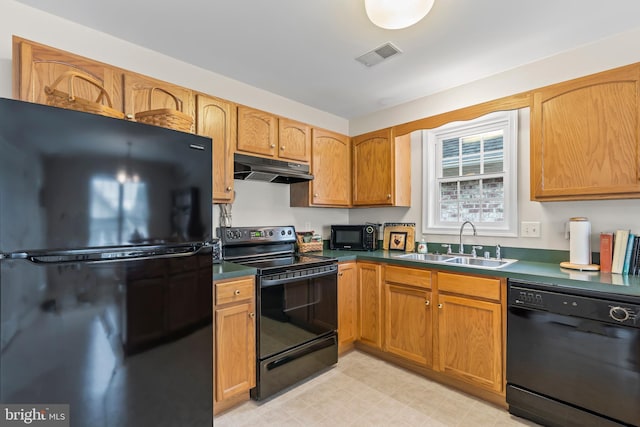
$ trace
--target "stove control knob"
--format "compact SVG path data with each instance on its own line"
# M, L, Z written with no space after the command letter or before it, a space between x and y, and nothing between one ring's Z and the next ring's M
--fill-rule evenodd
M291 235L292 233L293 232L289 229L287 232L288 235Z
M628 320L630 317L630 313L628 309L623 307L617 306L611 306L610 309L609 314L611 318L617 321L622 322Z
M285 230L281 230L281 235L284 236L285 234Z
M268 234L271 238L274 234L273 230L269 230Z

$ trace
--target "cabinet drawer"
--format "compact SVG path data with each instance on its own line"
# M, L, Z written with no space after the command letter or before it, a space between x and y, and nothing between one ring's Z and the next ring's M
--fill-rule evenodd
M469 276L439 272L438 275L438 289L442 292L448 292L495 300L500 300L501 290L501 283L500 279Z
M385 268L385 282L390 282L410 285L430 289L431 287L431 271L429 270L411 268L394 266L387 265Z
M240 279L234 279L222 282L215 283L215 305L219 305L247 300L254 297L254 278L242 278Z

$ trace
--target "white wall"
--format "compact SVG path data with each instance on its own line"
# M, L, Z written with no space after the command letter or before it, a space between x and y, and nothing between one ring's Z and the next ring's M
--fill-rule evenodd
M289 185L255 181L247 181L235 180L236 199L232 207L232 224L236 226L259 225L294 225L296 229L305 231L309 228L323 235L326 240L330 235L329 224L349 224L348 209L318 208L289 208ZM218 224L218 218L214 217L214 224Z

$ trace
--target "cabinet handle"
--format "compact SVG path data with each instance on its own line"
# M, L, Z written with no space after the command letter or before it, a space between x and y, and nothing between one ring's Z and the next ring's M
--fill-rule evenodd
M314 193L314 197L319 197L319 194L318 193Z
M391 199L391 194L388 194L387 197L387 199Z
M281 146L280 149L281 151L285 151L285 146Z
M241 291L238 289L237 288L234 292L234 295L240 295Z
M226 187L226 191L228 192L232 191L232 187L228 186L230 187Z
M429 306L430 305L430 301L428 300L426 300L425 303L426 306Z
M270 148L275 148L275 144L270 144Z
M252 318L256 317L255 316L255 314L256 313L253 312L249 313L249 317Z
M439 305L438 303L438 308L441 309L443 308L443 304L441 302Z
M343 276L343 272L338 273L339 276L342 277Z

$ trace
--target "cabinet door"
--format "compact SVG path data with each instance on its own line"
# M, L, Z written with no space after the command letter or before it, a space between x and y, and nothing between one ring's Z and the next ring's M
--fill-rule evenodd
M640 64L628 66L543 88L534 92L531 115L531 200L574 200L640 197Z
M430 290L409 287L387 283L385 287L385 351L392 353L426 367L432 367L432 353L433 344L432 325L431 294Z
M353 138L353 156L353 205L391 205L393 201L393 154L390 128Z
M359 294L359 308L358 312L359 330L359 340L363 343L378 348L382 348L382 297L381 293L382 287L382 270L381 265L366 263L357 263Z
M193 92L189 89L151 78L133 73L126 72L124 76L124 100L125 114L131 119L135 118L136 113L140 113L151 110L169 109L180 111L193 119L195 116L193 96ZM188 132L193 132L193 125Z
M198 94L196 98L197 107L196 124L196 132L201 135L211 137L213 141L213 203L230 203L234 200L233 183L233 156L236 139L236 114L235 107L231 102L209 96Z
M458 378L484 388L502 393L503 387L502 367L503 361L502 336L502 317L500 304L463 297L439 294L438 321L439 370Z
M278 121L277 117L263 111L257 110L242 106L238 106L237 111L237 150L243 152L271 157L275 156L276 152L278 133Z
M320 129L313 128L312 133L312 142L311 171L314 177L312 181L300 183L290 184L290 205L296 207L319 206L332 206L347 207L351 205L351 150L349 138L343 135Z
M112 108L123 112L122 91L122 74L118 69L77 55L14 37L13 42L13 62L19 66L14 66L13 86L13 96L17 99L42 104L47 104L47 96L44 90L45 86L51 86L59 76L68 71L74 71L91 77L101 83L112 101ZM73 92L75 96L92 101L98 98L100 90L86 81L79 79L73 79ZM69 81L65 79L60 82L56 89L70 94Z
M215 327L216 331L215 342L215 401L221 401L245 392L255 386L255 365L256 361L255 346L255 339L254 306L253 301L250 302L230 305L215 310Z
M279 134L278 135L278 157L285 160L291 160L305 163L309 163L311 155L311 127L305 124L284 118L280 118L278 121Z
M312 173L315 179L310 182L313 205L347 206L351 205L351 156L349 138L345 136L314 128L312 146Z
M340 353L347 348L357 339L357 321L358 317L357 314L358 292L356 262L339 263L338 282L338 329L339 347Z

